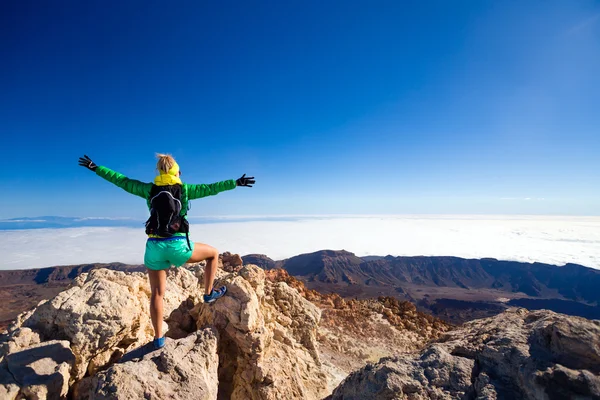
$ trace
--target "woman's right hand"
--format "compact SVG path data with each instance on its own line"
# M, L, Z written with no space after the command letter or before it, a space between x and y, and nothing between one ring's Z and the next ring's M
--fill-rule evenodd
M79 160L79 165L87 168L92 171L95 171L97 167L97 165L86 155L83 156L85 157L80 157Z

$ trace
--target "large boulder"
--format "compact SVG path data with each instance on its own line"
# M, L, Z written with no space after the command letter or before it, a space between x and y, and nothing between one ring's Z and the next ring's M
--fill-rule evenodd
M374 364L369 364L365 367L350 375L334 392L333 399L380 399L384 400L407 399L424 399L428 398L443 399L463 399L471 386L471 372L474 366L474 361L466 358L452 356L441 346L433 346L418 356L410 356L399 358L385 358Z
M432 344L419 354L410 356L383 359L378 364L371 364L349 375L332 394L331 399L358 399L369 398L392 399L421 399L425 398L448 399L466 398L487 399L600 399L600 322L559 314L545 310L530 312L524 309L512 309L495 317L473 321L456 330L447 333L436 343Z
M246 265L237 273L225 279L228 286L227 296L212 304L198 304L194 310L198 328L213 326L218 330L220 344L219 348L220 368L219 374L220 386L219 398L228 399L319 399L327 395L327 376L322 367L317 349L317 329L320 317L320 310L283 282L275 283L265 280L264 270L252 265Z
M72 352L67 341L47 341L47 342L35 344L23 350L19 350L7 355L0 365L0 398L5 399L63 399L67 396L71 371L75 363L75 357Z
M196 400L211 400L217 398L218 388L217 370L219 362L217 354L217 336L212 330L206 329L194 333L182 339L174 340L168 339L164 348L157 350L146 352L138 359L125 359L98 373L90 378L85 378L77 387L75 398L92 400L121 399L138 399L149 398L161 400L183 399Z
M142 273L128 273L103 269L95 269L76 278L72 286L19 319L8 329L8 333L0 342L0 348L5 349L8 354L37 342L51 340L67 340L76 358L71 375L71 383L87 374L92 374L117 360L128 351L149 342L154 336L149 314L149 303L150 289L147 277ZM168 316L190 301L195 302L199 298L198 281L193 273L184 269L171 270L167 282L167 288L164 300L164 315Z

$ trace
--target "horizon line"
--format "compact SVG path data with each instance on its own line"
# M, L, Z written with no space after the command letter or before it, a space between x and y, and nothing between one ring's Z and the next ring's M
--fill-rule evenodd
M600 217L600 214L542 214L520 213L508 213L504 214L500 213L374 213L370 214L360 213L328 213L326 214L244 214L188 215L187 219L235 219L266 218L331 217L437 217L469 217L473 216L502 217L591 217L593 218ZM96 216L76 216L54 215L42 215L38 216L25 216L0 218L0 222L47 222L42 218L59 218L72 219L78 221L139 221L147 218L144 217L118 217Z

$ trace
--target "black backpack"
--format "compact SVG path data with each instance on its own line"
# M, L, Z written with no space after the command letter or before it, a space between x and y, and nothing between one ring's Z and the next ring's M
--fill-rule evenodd
M186 238L189 246L191 248L189 241L189 224L185 217L186 214L181 215L182 205L181 201L182 185L173 185L161 186L153 185L150 192L150 216L146 223L146 234L151 235L157 235L161 237L170 237L179 232L186 233Z

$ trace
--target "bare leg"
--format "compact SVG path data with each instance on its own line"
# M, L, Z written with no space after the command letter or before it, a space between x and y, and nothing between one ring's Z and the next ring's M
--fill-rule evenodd
M152 323L155 334L155 340L162 337L163 307L163 298L165 293L166 283L166 270L157 271L148 269L148 272L151 289L150 311Z
M218 258L219 254L217 249L205 244L199 243L195 243L193 253L187 263L199 262L205 260L207 261L205 271L204 278L205 294L210 294L212 290L218 264Z

